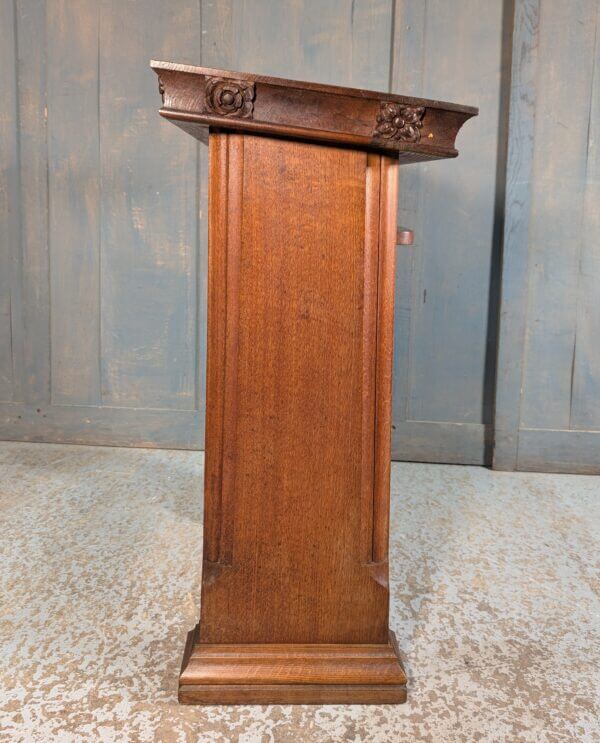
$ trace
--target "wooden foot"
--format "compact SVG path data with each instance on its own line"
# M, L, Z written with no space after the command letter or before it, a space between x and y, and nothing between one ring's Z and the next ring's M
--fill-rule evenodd
M392 632L389 644L255 644L221 645L198 643L197 630L189 635L179 682L179 702L191 704L327 704L337 703L372 704L403 703L406 699L406 677L396 650Z

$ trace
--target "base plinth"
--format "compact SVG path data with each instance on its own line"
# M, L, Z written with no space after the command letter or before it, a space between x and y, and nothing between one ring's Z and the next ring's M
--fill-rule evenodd
M190 704L372 704L403 703L406 699L406 677L399 658L392 632L389 644L261 644L219 645L198 643L196 628L188 637L179 683L179 702Z

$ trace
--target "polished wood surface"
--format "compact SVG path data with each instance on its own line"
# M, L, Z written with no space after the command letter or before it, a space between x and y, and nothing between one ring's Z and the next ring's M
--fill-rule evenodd
M390 632L388 644L256 644L214 645L200 642L197 628L189 634L180 680L179 698L182 703L302 703L306 704L333 703L403 703L406 699L406 676L399 662L394 637Z
M375 446L375 376L383 374L389 403L389 380L377 365L377 314L389 309L383 300L378 304L379 194L394 178L396 165L364 152L246 135L221 133L210 135L211 171L223 174L212 180L211 213L230 215L223 229L216 229L210 236L209 401L223 400L207 409L209 440L220 442L207 448L207 569L203 580L202 635L207 642L385 642L387 638L387 591L365 566L385 559L387 534L387 484L389 448ZM387 244L381 244L381 274L393 260L394 245L386 226ZM381 353L387 353L389 342L381 332ZM225 281L212 281L225 273Z
M388 555L392 360L398 163L404 158L441 157L443 150L419 142L435 121L446 134L474 112L454 106L378 94L174 65L158 67L161 93L167 105L160 113L181 122L173 107L188 107L195 127L210 124L208 335L204 551L200 624L188 639L180 679L180 701L187 703L404 702L406 679L389 625ZM349 129L370 118L368 140ZM295 137L301 121L316 128ZM447 141L444 156L457 154Z
M276 695L261 692L257 698L283 702L297 684L326 684L337 688L326 698L362 700L377 695L369 686L393 683L395 699L400 699L406 679L388 635L388 540L391 362L397 161L387 156L354 149L231 132L210 133L209 309L205 534L200 631L180 681L183 701L208 701L210 685L283 684ZM368 694L342 692L339 684L369 687Z

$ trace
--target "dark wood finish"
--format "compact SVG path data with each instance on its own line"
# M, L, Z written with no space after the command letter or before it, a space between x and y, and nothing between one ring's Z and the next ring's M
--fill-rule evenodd
M204 550L200 625L188 640L180 680L180 700L187 703L404 702L406 678L388 624L388 558L392 345L398 161L404 156L442 156L418 141L435 120L446 135L473 110L388 96L383 104L377 94L173 65L158 68L165 115L180 124L182 110L189 116L184 127L196 134L209 123L209 238L207 399ZM368 123L370 136L351 131ZM296 129L315 127L306 137ZM332 128L323 137L325 119ZM446 157L456 153L448 143Z
M326 85L164 62L153 61L151 65L159 77L159 90L163 98L161 114L204 142L208 126L224 126L228 129L323 141L391 152L405 163L458 156L454 145L457 133L464 122L478 112L476 108L437 101L363 90ZM221 86L216 95L214 85ZM227 94L226 102L221 96Z

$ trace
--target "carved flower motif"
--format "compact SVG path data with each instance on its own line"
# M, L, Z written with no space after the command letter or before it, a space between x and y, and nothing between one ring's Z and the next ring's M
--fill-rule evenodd
M253 109L254 91L254 85L243 81L214 78L209 78L206 83L205 96L206 104L208 109L220 115L245 118L251 117Z
M377 117L377 124L373 135L389 139L396 139L404 141L416 143L420 140L420 130L423 125L422 119L425 111L424 107L414 107L392 102L382 102L380 111Z

